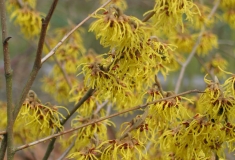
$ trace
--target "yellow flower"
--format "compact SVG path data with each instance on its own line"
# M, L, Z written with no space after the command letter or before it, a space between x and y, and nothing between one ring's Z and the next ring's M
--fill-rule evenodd
M189 54L191 52L192 48L195 43L195 40L193 36L189 33L185 33L187 32L183 33L179 33L176 35L171 37L171 43L175 44L177 47L176 51L178 51L180 53L187 53Z
M41 20L40 13L29 9L27 8L21 8L23 9L18 9L13 11L11 14L10 19L14 21L15 24L19 25L20 28L22 33L27 37L25 38L30 38L32 37L39 36L41 25Z
M0 129L2 130L6 128L7 124L7 104L1 101L0 102L0 107L1 105L0 110L0 115L1 119L0 124Z
M179 24L180 25L183 27L183 20L182 18L184 13L186 16L186 20L192 21L192 17L196 14L200 14L200 13L196 5L190 0L176 0L178 1L172 0L156 0L156 3L153 10L148 11L146 14L153 12L155 13L153 17L152 16L153 23L154 23L156 27L160 27L165 30L169 31L171 30Z
M105 12L102 14L95 13L97 14L93 17L97 19L91 26L89 30L95 32L96 36L96 38L100 38L100 43L105 47L115 48L116 49L118 53L120 52L133 51L130 53L128 52L127 54L131 54L126 56L130 59L131 59L135 56L134 51L139 50L141 50L141 43L145 41L149 38L149 35L147 31L149 30L147 26L137 18L123 14L119 8L114 7L110 6L109 10L103 9L101 9ZM122 56L120 53L118 57Z
M226 10L223 15L224 19L230 26L230 27L234 29L235 27L235 11L232 7L231 9Z
M178 122L180 120L184 120L185 118L189 118L186 108L182 105L181 100L184 97L178 97L163 101L150 106L149 111L149 116L152 117L153 122L155 120L160 123L160 122L164 122L160 125L169 125L169 122L172 123Z
M235 7L235 1L233 0L222 0L221 2L221 6L224 8L231 8Z
M212 26L210 25L214 23L215 19L215 15L209 19L208 18L209 15L211 11L211 9L205 5L199 4L197 2L196 6L197 4L198 8L194 7L193 9L195 13L197 10L198 9L199 10L201 14L197 14L192 17L193 21L193 22L190 26L196 29L201 29L204 25L208 27Z
M117 140L111 140L103 142L99 147L103 151L101 157L102 160L111 160L109 159L116 160L121 159L125 160L136 159L145 159L147 154L142 151L145 149L144 144L140 143L137 139L129 137L127 137L121 140L115 139Z
M206 159L212 156L211 150L216 151L214 152L220 153L224 146L222 145L225 139L223 132L221 132L221 125L210 122L204 115L197 114L192 118L183 122L177 126L169 130L164 131L162 135L159 138L160 148L164 154L168 157L167 159L175 158L176 159Z
M75 159L80 160L99 160L99 156L102 152L100 150L96 149L97 148L93 145L94 146L87 146L82 149L79 151L74 151L73 153L69 154L68 158L71 159L77 158Z
M107 126L115 125L109 120L105 120L100 122L94 123L93 124L86 127L81 128L76 134L77 139L90 138L93 136L96 136L99 140L103 140L107 139ZM71 123L72 123L71 126L74 127L81 126L79 125L95 122L98 118L99 120L99 116L97 115L91 116L91 118L84 118L79 115L77 117L73 119ZM103 116L105 115L104 112L101 111L101 116Z
M224 77L225 75L226 74L222 71L221 70L221 69L226 70L228 65L228 63L220 54L216 54L210 61L206 62L205 67L206 67L213 73L219 77ZM204 72L204 69L203 70Z
M222 70L224 72L227 74L231 75L231 77L230 77L224 82L223 86L224 90L224 94L227 95L235 96L235 74L228 72L226 72Z
M65 107L54 106L47 102L44 106L38 98L36 94L31 90L29 92L27 97L23 104L15 123L16 127L16 131L24 135L25 130L29 131L29 136L24 138L29 139L33 139L37 137L38 136L49 135L57 131L58 130L63 130L63 126L60 123L60 118L65 118L62 114L58 112L58 109L61 108L66 109L64 110L68 111Z
M205 55L209 54L210 51L213 51L211 50L218 47L218 39L216 35L210 32L206 32L204 33L203 33L200 44L199 45L197 49L197 53L200 55Z

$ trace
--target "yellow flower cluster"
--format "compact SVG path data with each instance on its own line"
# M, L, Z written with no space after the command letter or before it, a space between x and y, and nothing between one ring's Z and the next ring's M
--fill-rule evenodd
M205 67L207 67L209 70L210 71L219 77L225 77L225 73L222 71L220 70L223 69L221 70L226 70L228 66L228 63L225 58L224 58L219 54L215 54L215 55L211 60L206 62ZM203 70L204 72L204 69Z
M103 152L101 156L101 159L104 160L110 160L110 159L114 160L118 160L120 156L123 160L138 159L145 159L146 157L146 153L143 152L144 148L145 148L144 144L140 143L137 139L129 137L127 137L121 140L110 140L103 143L100 146Z
M217 36L214 34L210 32L207 32L203 33L201 40L201 41L198 48L197 49L197 53L200 55L205 55L209 54L209 52L213 50L213 49L218 47L218 43Z
M221 132L220 129L221 128L220 124L215 124L209 121L203 116L199 114L197 114L191 119L181 123L181 124L171 129L164 132L159 138L160 148L162 150L166 157L166 159L206 159L211 157L211 150L215 150L218 154L224 141L224 139L217 134Z
M134 17L125 15L118 6L110 5L108 10L104 9L99 10L94 16L97 20L92 24L90 30L95 33L97 38L100 38L100 43L105 47L110 47L110 52L106 55L108 55L105 60L97 61L90 63L85 62L82 68L82 72L85 76L85 87L97 88L97 96L101 99L100 97L104 97L110 99L109 97L113 97L111 102L116 102L119 109L124 109L124 106L135 105L135 103L129 103L133 97L141 100L140 96L145 89L152 85L153 78L145 79L148 77L152 77L160 71L165 76L167 75L168 71L177 68L178 64L175 60L175 56L172 52L175 47L161 42L157 37L150 37L153 28ZM184 1L181 3L193 6L195 5L188 1ZM101 10L104 12L100 14Z
M207 83L207 87L199 99L196 106L196 110L197 114L191 118L185 117L176 123L177 125L170 124L168 127L169 129L163 131L162 133L160 129L160 137L158 141L160 149L166 160L167 159L206 159L211 158L212 152L216 153L218 157L224 157L224 149L226 146L225 142L228 144L230 151L234 151L234 132L232 131L234 127L235 100L234 95L235 88L234 87L235 78L233 73L230 78L226 80L224 84L220 85L218 81L214 82L209 80L205 78L205 82Z
M195 11L196 13L197 9L199 9L200 13L201 14L196 14L192 17L193 21L193 23L191 23L190 27L194 28L195 29L199 29L199 30L204 26L208 27L212 26L212 25L215 21L215 16L216 18L215 14L213 17L209 17L208 19L209 14L210 16L211 9L207 6L202 4L196 3L196 4L198 8L195 7L193 8Z
M221 5L224 11L223 17L226 22L232 27L230 28L235 28L235 4L234 0L222 0Z
M105 47L116 48L114 49L118 52L128 52L125 54L132 54L126 56L131 59L135 57L134 52L136 51L140 51L142 47L140 42L142 42L149 38L149 36L148 31L147 33L148 28L145 24L138 19L134 17L130 16L125 16L120 9L114 6L110 6L109 10L103 9L101 9L105 12L102 14L97 14L93 17L99 19L93 23L88 31L92 31L96 34L96 38L100 38L100 43ZM120 53L119 57L122 56Z
M37 97L37 95L31 90L30 90L27 97L24 102L19 114L16 120L16 125L18 126L22 126L19 128L24 128L24 132L26 130L33 135L32 139L34 139L39 136L45 135L49 135L57 131L58 130L63 130L63 126L60 123L60 118L64 118L64 116L59 112L58 111L59 108L64 108L67 112L67 109L63 107L55 106L54 106L47 102L44 106L41 102Z
M160 27L164 30L171 31L173 26L174 27L178 25L181 25L181 27L184 27L183 22L183 18L182 20L183 15L186 15L186 20L191 21L193 20L193 16L197 14L199 14L199 10L195 4L190 0L176 0L178 1L172 0L156 0L156 2L153 10L151 10L145 13L148 14L153 12L155 13L153 17L153 23L157 26L155 27Z
M7 104L1 101L0 102L0 107L1 105L0 110L0 117L2 117L0 123L0 129L2 130L6 128L7 124L7 119L6 115L7 111Z
M102 8L103 14L98 13L93 17L97 19L91 26L90 31L94 31L97 38L100 38L100 43L105 47L110 47L110 51L105 59L97 62L83 64L82 72L85 77L85 86L96 88L98 93L99 98L103 97L110 100L118 105L116 107L119 111L131 105L135 105L141 102L141 97L146 88L152 85L153 79L149 78L153 76L160 71L165 76L168 72L174 61L173 62L174 57L171 52L173 51L175 47L166 43L161 42L157 37L150 37L153 28L134 17L125 15L117 6L110 6L108 10ZM132 98L139 99L133 103Z
M193 35L187 32L181 33L180 32L172 36L171 37L170 42L176 45L177 47L176 51L180 53L185 53L189 54L191 52L192 48L195 43L195 39Z
M26 0L20 1L14 0L10 0L7 4L8 11L10 12L10 19L14 21L14 23L20 27L21 31L24 35L27 38L31 38L39 35L41 26L41 13L37 12L35 9L36 4L36 0ZM20 3L21 1L22 3L22 4Z
M63 126L61 126L60 121L61 118L64 118L62 114L57 110L60 108L64 108L62 107L54 106L48 103L44 105L41 103L34 91L29 91L29 92L25 101L22 107L14 125L14 140L15 142L20 144L33 141L38 138L52 134L57 130L63 130ZM6 104L2 102L0 102L1 107L0 108L0 114L1 118L0 125L0 129L3 130L5 129L7 125L6 108ZM0 140L1 142L1 138L0 136Z
M221 2L221 6L225 8L231 8L235 7L235 1L233 0L222 0Z

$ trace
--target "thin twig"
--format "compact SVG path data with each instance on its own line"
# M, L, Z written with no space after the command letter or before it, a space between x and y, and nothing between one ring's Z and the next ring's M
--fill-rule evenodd
M176 84L175 93L178 93L179 89L181 85L182 80L185 72L185 70L187 66L195 54L197 49L200 44L200 43L203 33L205 26L204 24L203 26L196 42L192 50L187 59L185 63L182 64L182 68L181 69L180 74L179 76ZM214 6L207 18L207 19L211 19L213 15L214 15L220 3L220 0L217 0L217 1Z
M74 32L83 24L88 20L96 13L98 9L102 8L109 4L112 0L109 0L106 2L91 14L88 16L76 26L68 33L64 36L56 46L44 57L42 58L41 63L43 63L54 54L55 54L56 50L61 46L66 39L68 39L69 36Z
M67 149L60 157L58 160L62 160L70 151L74 146L76 141L76 138L78 137L75 137L72 143ZM92 117L97 114L98 114L98 113L100 110L101 109L105 106L107 106L105 105L109 102L107 101L103 102L105 103L99 104L97 103L99 102L96 102L97 108L94 112L91 117ZM107 110L106 116L108 116L109 115L109 111L108 112ZM110 104L108 107L108 108L110 111L111 106Z
M13 119L15 120L25 99L36 77L38 72L40 69L42 64L41 61L42 52L45 40L47 29L48 25L56 7L58 2L58 0L54 0L47 15L45 19L42 19L42 26L39 40L37 49L36 56L34 63L34 65L31 72L27 82L22 92L18 105L15 107Z
M176 85L175 92L176 93L178 93L179 89L181 85L182 80L185 72L185 70L191 60L194 56L199 45L200 45L200 41L201 41L204 30L204 26L201 30L201 31L195 44L193 48L186 61L186 62L183 63L182 66L179 77L178 78Z
M74 146L76 141L76 136L71 144L66 150L58 159L59 160L63 160L68 154Z
M106 101L100 104L97 102L96 103L97 108L94 112L93 115L94 115L98 114L100 110L104 107L105 107L108 102L108 100L106 100Z
M71 91L72 87L72 84L70 80L68 75L62 65L57 58L56 55L53 55L53 58L57 65L61 71L64 77L64 78L70 89Z
M216 11L219 6L221 0L217 0L217 1L211 11L208 17L207 18L207 19L211 19L213 15L214 15Z
M152 104L155 104L159 102L174 98L180 96L181 96L192 93L205 93L201 91L200 91L196 89L195 90L191 90L178 94L164 98L150 102L140 105L136 106L126 110L107 116L104 117L93 121L89 123L84 124L78 127L72 128L66 131L63 131L47 137L31 143L27 144L21 146L16 148L15 151L16 152L23 149L30 147L35 145L46 141L60 136L74 131L85 127L91 125L105 120L108 119L118 116L122 114L124 114L128 112L136 110L147 107L148 106Z
M61 125L64 125L72 115L76 112L78 108L80 108L85 101L92 96L95 91L95 89L89 89L79 102L78 102L73 108L69 113L71 113L67 115L63 121L62 119Z
M28 150L34 160L37 160L36 156L35 155L35 154L31 148L28 148ZM14 134L17 135L24 145L26 143L25 139L19 134ZM25 138L27 136L25 131L24 134Z
M6 23L7 25L6 16L6 9L5 2L4 0L0 0L0 8L2 32L2 39L3 51L4 63L4 67L6 83L6 88L7 106L7 129L6 127L7 133L7 137L8 138L3 140L5 141L7 140L7 146L5 149L3 145L3 147L0 152L2 153L2 151L4 156L7 147L7 158L8 160L12 160L13 158L12 149L13 151L13 127L14 123L13 116L13 111L14 109L12 103L12 76L13 72L11 68L11 63L9 51L8 46L8 42L11 37L8 37L7 34L7 28Z
M134 123L134 124L127 128L123 134L119 137L119 140L121 140L127 136L131 131L137 128L144 122L148 115L149 108L148 106L145 110L145 111L142 115L140 119L139 119L135 122Z
M17 0L18 5L22 8L24 7L24 2L21 0Z
M61 71L64 77L64 78L70 89L71 91L72 87L72 84L70 80L69 79L68 75L59 61L56 56L57 55L53 55L53 58L57 65ZM46 46L50 51L51 49L48 42L47 41L46 39L45 42Z
M7 134L4 134L3 136L3 140L1 142L0 157L0 160L3 160L4 159L7 146Z
M94 89L89 89L86 93L82 98L73 108L65 118L65 119L62 120L61 125L64 125L68 120L77 110L89 97L91 97L94 92ZM47 148L46 152L43 158L43 160L47 160L49 158L50 154L54 148L54 144L56 140L56 136L54 139L53 137L49 144Z
M3 135L7 133L6 131L2 131L1 130L0 135Z

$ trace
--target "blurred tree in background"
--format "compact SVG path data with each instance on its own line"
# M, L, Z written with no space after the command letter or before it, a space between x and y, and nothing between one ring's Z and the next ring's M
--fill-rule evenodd
M0 122L0 160L5 158L9 160L16 159L76 159L83 160L139 159L143 160L158 159L173 159L177 160L200 159L233 159L235 132L235 54L234 50L235 6L235 0L134 0L92 0L76 1L66 0L62 1L10 0L0 0L1 22L2 39L0 69L1 74L0 81L0 114L2 118Z

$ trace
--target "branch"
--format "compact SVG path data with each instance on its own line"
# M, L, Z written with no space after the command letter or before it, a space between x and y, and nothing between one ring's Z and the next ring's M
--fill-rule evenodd
M73 108L65 118L65 120L64 118L61 122L61 125L64 125L67 121L76 111L90 96L92 96L93 93L95 89L89 89L85 95L83 97ZM48 146L45 154L43 158L43 160L47 160L50 155L50 154L54 148L54 144L56 140L56 137L52 139Z
M178 93L179 89L181 85L182 80L185 72L185 70L187 66L195 54L197 49L200 44L201 39L204 31L204 26L201 30L201 31L195 44L185 63L182 64L182 68L181 69L180 74L177 81L175 91L175 93Z
M48 25L55 9L57 5L58 1L59 0L54 0L47 15L45 19L42 19L42 26L39 40L37 50L36 57L34 63L34 65L27 82L22 92L18 105L15 107L13 119L15 120L25 99L36 77L38 72L40 69L42 64L41 61L42 52L44 44L46 34Z
M72 128L66 131L63 131L39 140L28 144L26 144L16 148L15 151L16 152L23 149L33 146L40 143L44 142L53 138L59 137L60 136L74 131L85 127L91 125L105 120L108 119L118 116L122 114L124 114L128 112L136 110L147 107L148 106L152 104L154 104L163 101L180 96L192 93L205 93L201 91L200 91L196 89L195 90L191 90L175 95L164 98L150 102L140 105L134 107L111 115L95 120L89 123L84 124L78 127Z
M77 110L77 109L81 107L81 106L86 100L92 96L95 90L96 89L89 89L79 102L75 105L71 111L69 113L71 114L69 114L65 117L66 118L62 120L61 123L63 126L67 121Z
M175 91L175 93L178 93L179 89L181 85L182 80L184 75L185 70L187 66L195 54L197 49L200 44L200 43L203 33L205 25L204 24L199 35L197 41L194 46L192 50L185 63L182 64L182 68L181 69L180 74L177 81ZM214 6L207 18L207 19L211 19L214 14L216 11L220 3L220 0L217 0L217 1Z
M0 135L3 135L7 133L6 131L2 131L1 130Z
M4 0L0 0L1 21L2 31L2 41L3 49L4 65L6 84L6 88L7 108L7 129L6 127L7 133L7 138L4 138L4 144L2 147L0 152L4 155L7 148L7 158L8 160L12 160L13 158L12 149L13 151L13 127L14 123L13 118L13 111L14 109L12 103L12 74L13 72L11 68L11 63L10 56L8 48L8 42L11 37L9 37L7 36L6 15L6 9L5 2ZM7 147L4 146L7 145Z
M211 19L213 15L214 15L216 11L219 6L221 0L217 0L217 1L214 6L209 15L207 18L207 19Z
M58 158L58 160L62 160L65 159L65 158L74 146L76 141L76 136L73 141L63 154Z
M7 134L4 134L3 137L3 139L1 143L0 156L0 160L4 160L4 158L7 146Z
M56 55L53 55L53 58L57 65L61 71L64 77L64 78L70 89L72 89L72 84L70 80L69 79L68 75L64 69L62 65L57 58ZM46 41L45 42L46 46L50 51L51 49L48 42Z
M88 20L96 13L98 9L102 8L109 4L112 0L109 0L101 6L91 14L88 16L76 26L68 33L64 36L56 46L44 57L42 58L41 63L43 63L49 58L53 55L54 55L56 51L63 43L70 35L74 32L83 24Z

